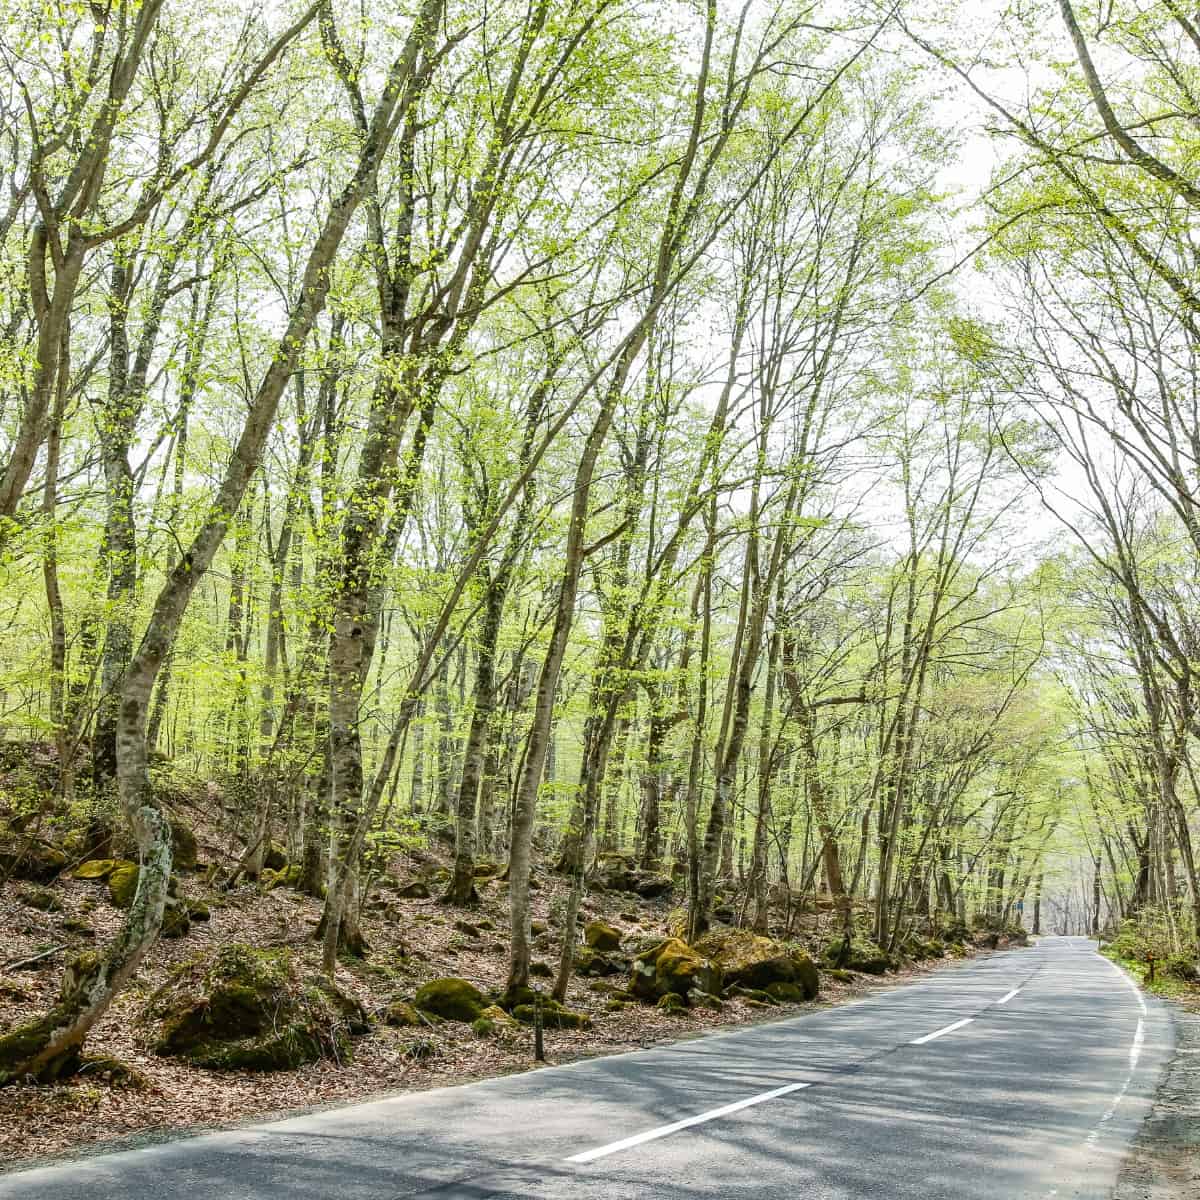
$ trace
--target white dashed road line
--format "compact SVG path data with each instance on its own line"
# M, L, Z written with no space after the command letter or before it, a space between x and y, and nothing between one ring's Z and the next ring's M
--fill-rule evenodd
M922 1037L913 1040L908 1044L915 1045L922 1045L955 1031L971 1023L975 1018L964 1018Z
M603 1157L733 1113L781 1096L810 1087L811 1083L798 1083L784 1086L666 1125L569 1157L565 1161L575 1163L586 1163Z

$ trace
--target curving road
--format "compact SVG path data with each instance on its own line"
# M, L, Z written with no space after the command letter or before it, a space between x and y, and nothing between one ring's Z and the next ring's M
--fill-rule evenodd
M1172 1024L1167 1008L1145 997L1084 938L1046 938L1030 949L1002 952L944 969L852 1004L660 1048L366 1104L1 1176L2 1200L104 1200L115 1197L262 1200L307 1197L335 1200L635 1200L717 1200L744 1195L759 1200L1077 1200L1106 1198L1172 1048Z

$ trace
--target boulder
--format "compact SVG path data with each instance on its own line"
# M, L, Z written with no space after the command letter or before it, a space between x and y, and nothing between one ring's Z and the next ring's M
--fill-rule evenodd
M118 866L125 865L128 860L114 859L92 859L79 864L72 873L74 878L82 880L106 880Z
M591 882L599 889L603 890L634 893L644 898L655 898L669 893L674 885L672 879L666 876L642 871L621 855L604 855Z
M125 909L131 906L136 889L139 875L139 865L127 860L119 860L107 874L107 881L110 898L115 907Z
M578 947L575 953L574 964L576 972L582 976L599 977L614 975L630 969L628 961L599 953L588 946Z
M814 999L819 992L819 974L813 961L798 947L757 935L749 930L730 930L710 933L698 942L696 949L707 955L720 966L726 984L757 990L768 990L772 984L794 984L801 990L805 999Z
M36 886L20 888L17 892L17 898L22 904L39 911L51 913L61 912L63 908L61 897L50 889Z
M429 981L419 988L414 998L415 1007L420 1010L448 1020L469 1023L477 1019L488 1005L487 999L474 985L463 979L454 977L446 977Z
M669 938L642 952L634 960L629 990L641 1000L656 1000L670 992L684 997L694 989L713 994L721 990L722 976L720 967L677 938Z
M260 950L237 943L230 943L178 967L145 1007L142 1018L155 1027L154 1051L160 1055L183 1057L195 1065L212 1069L276 1070L291 1069L323 1057L343 1059L349 1056L349 1037L366 1032L369 1024L360 1003L323 978L302 979L288 950Z
M550 999L544 999L542 1003L542 1022L545 1029L559 1029L584 1030L591 1028L591 1019L587 1014L575 1012ZM536 1006L532 1004L520 1004L513 1008L512 1015L519 1023L533 1025L535 1020Z
M279 871L284 870L288 864L287 854L285 848L277 842L270 841L264 850L262 864L264 869Z
M822 954L823 961L829 966L836 966L866 974L881 975L890 970L895 969L895 961L874 943L866 939L854 938L848 948L844 948L844 941L839 939L826 946Z
M66 867L69 861L67 853L47 843L18 836L0 845L0 877L39 883L51 883Z
M618 950L621 944L622 936L621 931L601 920L593 920L585 926L584 937L586 945L596 951L605 952Z
M429 899L431 895L429 887L423 882L418 879L396 889L396 894L401 897L412 899Z
M674 1013L686 1011L687 1005L683 997L677 993L673 992L668 992L661 996L657 1002L656 1007L660 1010L670 1013Z
M198 857L198 846L196 837L190 826L175 814L169 814L168 819L171 835L172 864L175 868L189 871L196 868Z
M418 1028L425 1027L428 1023L411 1003L401 999L396 999L390 1003L384 1013L384 1023L390 1026Z

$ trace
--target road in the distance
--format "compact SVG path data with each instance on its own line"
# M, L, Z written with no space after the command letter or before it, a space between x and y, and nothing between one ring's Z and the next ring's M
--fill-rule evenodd
M1084 938L1047 938L1035 946L958 964L852 1004L669 1046L454 1088L447 1088L0 1177L1 1200L175 1200L418 1200L717 1200L744 1195L759 1200L1099 1200L1107 1196L1172 1045L1171 1019L1164 1006L1146 998Z

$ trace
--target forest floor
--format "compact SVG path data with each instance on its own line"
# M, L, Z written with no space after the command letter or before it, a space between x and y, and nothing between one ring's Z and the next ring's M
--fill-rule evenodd
M1200 1195L1200 985L1171 987L1163 998L1175 1007L1176 1046L1171 1060L1162 1076L1151 1113L1143 1124L1130 1154L1124 1164L1112 1200L1193 1200ZM1143 974L1137 964L1121 963L1136 974Z
M207 890L195 874L182 877L183 893L210 905L211 917L180 940L159 940L131 987L124 991L88 1041L88 1054L111 1056L135 1069L141 1079L132 1086L110 1078L83 1076L52 1086L17 1085L0 1089L0 1170L29 1165L32 1160L148 1140L400 1091L419 1090L532 1068L532 1033L524 1027L497 1038L479 1038L464 1024L441 1024L414 1042L413 1029L393 1028L377 1018L367 1035L354 1039L352 1060L340 1064L326 1059L294 1070L271 1073L207 1071L154 1053L141 1009L175 966L219 945L242 941L258 947L286 947L311 971L318 969L320 945L313 939L320 903L283 887L265 892L248 885L223 894ZM480 883L481 904L466 910L394 895L399 886L430 867L428 860L393 863L380 898L368 902L362 928L372 950L363 961L347 960L338 968L338 982L378 1018L396 998L410 998L422 981L443 976L464 977L483 989L502 987L507 963L507 885L499 879ZM45 1010L53 1000L65 960L82 949L104 945L124 915L110 904L105 885L62 876L53 886L62 910L41 912L22 902L20 884L0 887L0 1030ZM608 1013L603 1006L622 978L608 983L575 977L566 1003L593 1018L588 1031L546 1031L547 1058L553 1063L640 1048L723 1027L773 1019L824 1004L839 1003L897 980L894 975L835 981L823 974L820 1000L766 1011L735 998L720 1012L693 1010L674 1015L643 1004ZM628 934L662 934L672 922L672 903L610 892L590 895L584 919L603 918ZM552 925L567 885L556 876L540 875L534 919ZM535 938L534 949L547 965L554 964L558 939L547 930ZM13 965L51 948L54 952L19 970ZM901 976L931 969L934 963L907 967Z

